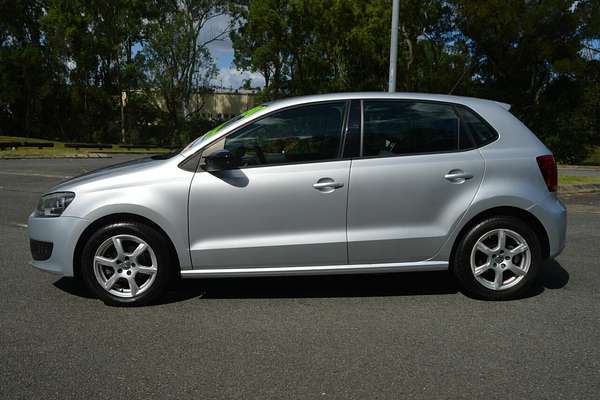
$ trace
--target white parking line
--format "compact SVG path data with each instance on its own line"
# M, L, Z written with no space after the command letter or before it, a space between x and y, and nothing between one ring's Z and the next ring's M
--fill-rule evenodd
M72 178L72 176L68 176L49 174L44 174L32 172L9 171L8 171L0 171L0 174L8 175L23 176L30 176L41 177L54 178L67 179Z

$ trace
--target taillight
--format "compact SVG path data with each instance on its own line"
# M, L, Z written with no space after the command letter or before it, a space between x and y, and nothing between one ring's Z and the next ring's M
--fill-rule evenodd
M557 166L553 156L551 155L543 155L536 158L539 167L547 187L550 192L557 192L558 181Z

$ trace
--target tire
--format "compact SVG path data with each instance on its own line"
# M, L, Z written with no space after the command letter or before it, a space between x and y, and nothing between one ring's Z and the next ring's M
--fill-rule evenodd
M540 241L533 229L528 226L524 221L512 216L496 216L484 220L471 227L462 237L457 245L452 262L452 270L463 292L472 297L487 300L509 300L526 296L538 279L542 268L542 261ZM504 236L504 246L499 242ZM522 247L524 243L526 250Z
M139 306L148 304L158 298L165 290L174 274L173 262L170 249L164 236L154 228L138 222L117 222L102 227L92 234L82 251L81 268L81 274L88 289L108 305L117 306Z

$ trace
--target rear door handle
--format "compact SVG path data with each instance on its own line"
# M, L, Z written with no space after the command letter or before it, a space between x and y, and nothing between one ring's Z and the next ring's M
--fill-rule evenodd
M317 183L313 184L313 187L317 189L328 188L340 188L344 186L344 184L343 183L335 182L319 182L321 183Z
M461 170L452 170L445 174L444 177L445 179L451 182L456 183L461 183L472 178L473 178L473 174L465 172Z
M335 189L340 188L344 186L344 183L339 182L335 182L333 179L329 178L322 178L317 181L317 182L313 184L313 188L314 188L321 191L328 192L332 191Z

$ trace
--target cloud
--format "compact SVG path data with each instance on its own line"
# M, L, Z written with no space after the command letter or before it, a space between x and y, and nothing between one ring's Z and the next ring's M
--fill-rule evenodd
M252 83L251 87L264 87L264 79L260 74L256 73L238 71L233 64L234 52L232 43L227 33L221 39L210 43L207 46L219 70L218 76L211 84L226 88L239 89L242 85L244 79L251 79ZM200 34L200 41L206 41L227 29L231 22L231 18L225 14L214 18L207 22Z
M208 44L207 46L219 67L225 66L229 67L229 65L233 59L233 50L231 41L228 33L221 34L228 29L231 23L231 18L227 15L220 15L208 21L201 31L199 38L200 42L205 42L215 37L220 35L219 39Z
M253 73L245 71L240 71L233 67L219 69L219 75L213 83L217 86L227 88L238 89L242 86L244 79L251 79L251 87L264 87L265 84L264 79L259 73Z

